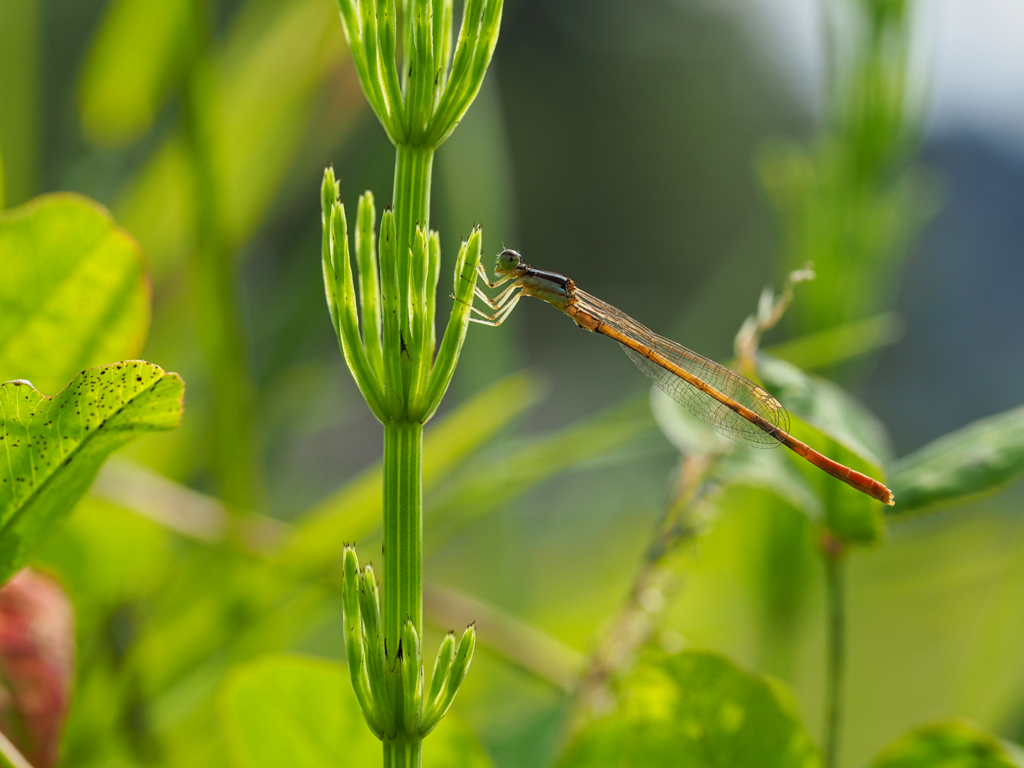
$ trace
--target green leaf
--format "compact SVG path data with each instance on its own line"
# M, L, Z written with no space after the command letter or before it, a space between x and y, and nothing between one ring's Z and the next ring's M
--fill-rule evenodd
M142 254L129 234L117 226L105 209L86 198L70 194L45 195L0 216L0 380L27 379L44 392L54 393L82 369L138 355L147 334L149 321L149 290Z
M892 455L886 431L877 418L840 387L822 378L809 375L792 365L763 354L758 356L758 369L768 390L793 414L798 416L875 467L883 467Z
M899 501L893 512L898 514L924 508L957 503L967 499L996 491L1024 473L1024 406L980 420L942 437L895 463L892 475L892 487Z
M887 435L878 420L840 387L823 379L808 375L791 365L764 355L758 355L758 367L768 390L791 412L791 434L835 461L880 480L884 480L882 469L890 454ZM813 484L823 502L824 518L829 530L845 542L864 544L876 543L884 536L885 522L881 504L828 475L805 461L794 456L793 460L807 479Z
M689 768L814 768L820 765L819 755L797 716L794 703L779 683L742 671L722 656L705 652L688 652L643 664L624 684L618 707L613 715L590 722L577 736L558 765L562 768L685 766Z
M15 381L0 385L0 569L0 583L24 563L30 553L69 512L86 490L107 455L140 434L174 428L179 422L182 414L183 382L176 374L165 373L160 367L141 361L129 361L84 371L55 397L45 397L28 383Z
M884 750L872 764L870 768L1022 768L1024 764L1024 753L1017 747L1002 741L995 736L970 723L955 721L926 726L909 733Z
M381 743L367 728L349 686L349 676L344 666L335 662L287 655L272 655L235 668L222 689L220 699L221 721L235 768L329 768L375 765L381 761ZM491 764L484 751L464 726L449 715L424 743L424 768L488 768Z

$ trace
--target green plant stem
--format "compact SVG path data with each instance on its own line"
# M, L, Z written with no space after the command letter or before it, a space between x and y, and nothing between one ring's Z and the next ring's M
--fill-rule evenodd
M383 742L384 768L420 768L422 755L422 739L406 736L400 732L395 739L384 738Z
M383 543L384 571L382 585L382 619L387 657L387 675L401 675L400 665L395 664L402 626L406 620L410 620L421 638L423 630L422 535L422 423L392 422L384 425L383 488ZM384 766L419 768L421 757L421 738L407 737L400 729L395 739L383 738Z
M421 226L425 233L429 227L430 213L430 195L434 148L421 146L398 145L396 149L396 161L393 203L396 221L396 241L400 283L408 285L410 251L416 226Z
M825 551L823 555L826 573L827 607L828 614L827 637L828 644L826 717L823 749L826 768L836 768L841 731L842 704L844 692L845 644L845 599L844 576L845 561L841 553L835 554Z
M389 423L384 426L383 508L384 520L383 541L384 559L382 620L390 665L394 661L403 623L408 619L412 621L418 635L422 636L422 424Z

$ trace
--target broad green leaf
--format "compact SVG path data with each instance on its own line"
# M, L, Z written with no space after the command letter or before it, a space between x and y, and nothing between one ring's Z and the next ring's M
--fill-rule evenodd
M382 744L367 728L350 687L349 675L344 666L335 662L287 655L273 655L235 668L222 690L220 700L221 720L235 768L352 768L381 764ZM449 715L423 743L423 768L488 768L491 764L482 748L464 726Z
M426 431L424 439L423 490L427 492L452 473L458 464L490 439L520 413L536 401L538 390L536 382L524 375L513 375L499 381L461 405ZM382 507L382 468L378 463L312 510L293 535L280 556L283 563L290 564L307 573L315 573L336 559L344 541L357 540L381 525Z
M779 683L742 671L722 656L705 652L688 652L643 663L623 685L617 709L612 715L589 722L571 743L558 768L652 768L656 766L685 766L689 768L817 768L821 760L810 738L800 722L791 699Z
M892 513L899 514L923 508L952 504L997 490L1024 473L1024 406L980 420L942 437L896 463L892 475L892 488L899 502Z
M890 454L887 436L878 420L838 386L820 378L808 375L787 363L762 355L758 357L758 367L767 388L789 410L791 417L790 432L797 438L836 461L884 482L882 469ZM881 504L828 475L802 459L793 457L796 465L817 490L823 502L824 518L829 529L843 541L864 544L876 543L884 536L885 522Z
M109 5L87 53L79 84L79 104L83 129L92 141L102 145L122 145L138 139L150 129L172 86L180 74L189 49L186 36L195 33L189 29L191 10L189 0L114 0Z
M766 387L791 413L797 415L875 467L884 466L891 456L891 449L884 428L876 418L851 396L835 384L819 377L809 375L792 365L766 355L758 355L757 365Z
M56 396L46 397L27 383L16 381L0 385L0 583L16 570L54 526L67 515L87 489L106 456L141 433L171 429L179 423L182 414L183 384L180 378L144 361L127 361L84 371Z
M1024 754L1020 748L1002 741L995 736L969 723L955 721L926 726L907 734L883 751L872 764L872 768L1024 768Z
M118 227L105 209L86 198L69 193L42 196L25 205L0 214L0 380L28 379L43 392L54 393L82 369L137 355L145 339L149 322L149 289L142 253L129 235Z

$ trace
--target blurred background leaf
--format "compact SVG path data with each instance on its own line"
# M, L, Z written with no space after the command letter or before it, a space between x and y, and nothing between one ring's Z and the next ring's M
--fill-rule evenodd
M559 768L610 766L687 765L697 767L722 765L807 768L821 764L816 748L800 723L794 704L780 683L746 673L722 657L704 652L688 652L644 663L624 684L617 712L589 723L572 741Z
M897 462L893 468L892 484L901 494L900 506L895 512L902 514L925 508L949 505L999 490L1024 472L1024 407L973 423L945 436Z
M966 765L975 768L1018 768L1024 764L1024 754L1017 748L966 722L950 722L923 727L905 736L889 747L871 764L872 768L955 768Z
M188 0L158 0L154 3L135 0L116 0L109 5L104 18L91 41L84 63L79 84L79 101L83 131L95 144L118 146L138 140L152 127L172 88L181 77L189 50L191 7Z
M0 153L4 158L4 184L6 204L12 206L26 202L35 191L38 160L40 122L39 83L40 73L38 65L41 31L39 3L33 0L21 3L5 4L0 10L0 70L5 74L0 80L0 101L5 107L0 113Z
M89 200L76 195L47 195L0 215L0 380L28 379L41 391L54 394L83 369L137 356L145 340L149 323L149 284L142 255L131 235L116 225L106 210Z

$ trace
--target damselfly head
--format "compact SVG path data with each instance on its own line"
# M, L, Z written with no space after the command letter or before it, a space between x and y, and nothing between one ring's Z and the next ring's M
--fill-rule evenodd
M496 272L501 273L509 273L513 271L523 263L519 253L510 249L506 249L498 255L495 268Z

